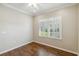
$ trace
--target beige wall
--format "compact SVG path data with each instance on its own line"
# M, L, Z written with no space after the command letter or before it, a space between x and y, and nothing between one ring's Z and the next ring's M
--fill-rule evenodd
M24 44L26 44L32 41L33 37L33 36L32 29L33 31L32 26L32 17L24 14L16 11L10 8L8 8L2 5L0 5L0 53L6 51L10 49L15 48Z
M79 4L78 7L78 15L77 13L78 17L78 54L79 52Z
M33 41L36 41L41 43L45 43L52 46L56 46L57 47L66 49L72 51L77 52L78 45L77 47L78 43L77 38L78 40L77 33L78 35L77 28L77 5L68 7L58 10L57 10L53 12L51 12L47 14L36 16L34 22L34 37ZM62 29L63 33L62 32L63 39L61 40L55 39L51 38L53 39L40 37L38 35L38 29L39 31L38 25L38 21L43 19L46 18L46 19L54 15L57 15L62 17L62 21L63 31Z

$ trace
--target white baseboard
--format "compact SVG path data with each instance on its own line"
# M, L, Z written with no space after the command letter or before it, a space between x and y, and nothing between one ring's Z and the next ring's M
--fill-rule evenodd
M48 45L48 44L36 41L34 41L34 42L45 45L55 48L65 51L76 54L79 56L79 53L72 51L62 48L61 48L54 46Z
M10 49L0 52L0 54L2 54L10 51L20 47L30 43L33 41L30 41L30 42L22 44L16 47L14 47Z

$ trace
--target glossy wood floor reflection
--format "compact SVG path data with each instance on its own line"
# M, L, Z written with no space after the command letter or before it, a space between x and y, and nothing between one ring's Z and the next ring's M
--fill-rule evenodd
M6 53L0 55L1 56L75 56L77 55L69 52L68 52L56 49L57 48L51 48L51 47L40 44L33 42L28 44L13 50Z

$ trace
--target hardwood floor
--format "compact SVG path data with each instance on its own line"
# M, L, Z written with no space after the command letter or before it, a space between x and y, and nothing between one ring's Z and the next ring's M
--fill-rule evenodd
M41 56L39 55L44 56L75 56L77 55L69 52L64 51L54 48L40 44L33 42L31 43L27 44L29 45L25 45L23 46L8 52L0 55L1 56Z

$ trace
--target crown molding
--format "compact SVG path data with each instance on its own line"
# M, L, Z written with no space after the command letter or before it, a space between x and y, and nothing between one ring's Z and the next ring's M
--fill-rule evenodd
M53 8L47 10L42 13L43 12L39 12L39 14L35 14L35 16L44 15L55 11L58 10L68 7L75 5L77 5L77 3L66 3L65 5L61 6L57 6L57 7L53 9Z
M0 4L6 7L10 8L14 10L27 15L31 16L34 15L29 12L24 11L18 8L12 6L6 3L4 3Z

